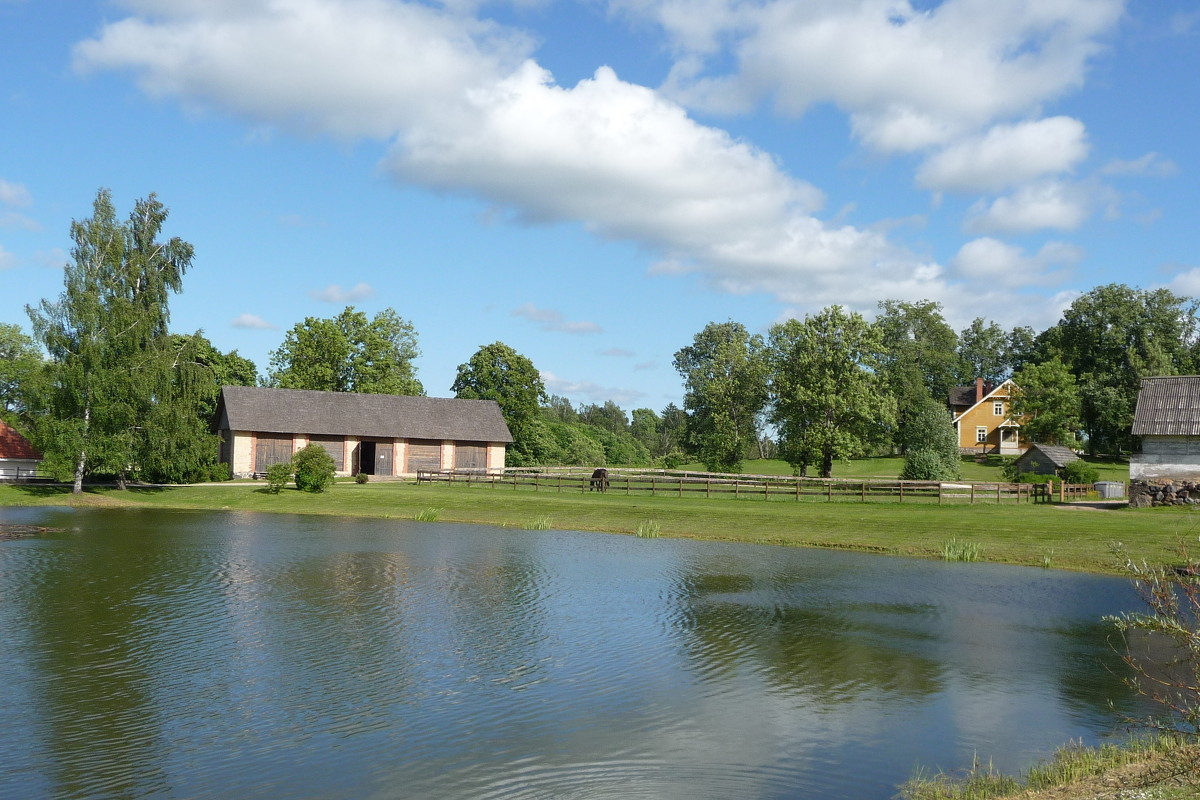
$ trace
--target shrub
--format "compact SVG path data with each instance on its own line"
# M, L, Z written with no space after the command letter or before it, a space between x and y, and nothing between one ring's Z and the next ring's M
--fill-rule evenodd
M269 465L266 472L266 479L267 483L266 490L270 493L279 493L292 478L293 470L291 462L283 462Z
M679 469L686 461L685 455L677 451L673 451L661 457L661 464L663 469L674 470Z
M1062 477L1067 483L1080 484L1091 484L1096 482L1099 478L1099 471L1095 466L1081 459L1070 463L1062 469Z
M232 480L232 474L229 464L219 462L211 465L208 471L208 480L215 482L222 482Z
M354 477L355 483L360 485L368 482L369 478L368 473L358 472Z
M952 480L958 478L959 474L958 464L948 464L942 454L931 450L923 449L908 452L900 477L905 480L924 480L929 481Z
M323 492L328 486L332 484L336 467L334 460L324 448L317 444L310 444L294 454L292 462L295 474L295 482L298 489L308 492Z

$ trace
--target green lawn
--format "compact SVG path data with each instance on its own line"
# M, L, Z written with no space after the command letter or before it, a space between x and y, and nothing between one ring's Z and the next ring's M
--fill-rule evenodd
M1156 562L1177 562L1176 546L1185 538L1195 546L1200 517L1180 508L1101 511L1028 504L980 505L873 502L775 499L680 497L541 491L506 487L422 485L398 483L336 483L327 493L311 495L290 488L275 496L254 485L91 490L76 500L67 488L0 485L0 505L57 505L70 504L242 510L412 519L425 510L436 509L437 520L531 527L546 516L554 529L603 531L630 534L645 520L658 522L663 536L783 545L828 547L935 558L950 538L977 544L985 561L1097 571L1114 570L1109 543L1122 540L1133 556Z
M865 478L869 477L898 478L905 460L901 457L885 456L833 462L833 478ZM981 461L969 456L964 456L962 462L962 476L963 480L992 482L1004 480L1001 471L1003 461L1000 456L992 455ZM1128 459L1084 457L1086 461L1098 468L1100 481L1128 481ZM769 475L792 475L792 468L784 461L776 459L762 460L756 459L743 462L742 474ZM698 463L684 464L680 469L692 471L704 471L703 465ZM820 471L810 467L809 474L815 477Z

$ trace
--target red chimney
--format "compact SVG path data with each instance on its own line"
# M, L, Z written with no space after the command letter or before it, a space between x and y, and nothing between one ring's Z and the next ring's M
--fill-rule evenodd
M977 377L975 383L976 397L975 402L977 403L981 402L984 396L984 381L982 377Z

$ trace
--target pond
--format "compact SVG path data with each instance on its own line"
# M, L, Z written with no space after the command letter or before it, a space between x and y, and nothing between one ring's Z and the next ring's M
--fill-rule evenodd
M1137 597L1123 579L1024 568L935 562L829 551L403 521L218 513L0 508L0 521L55 526L62 531L0 543L0 797L46 798L890 798L917 765L958 768L978 754L1004 770L1019 770L1072 738L1092 742L1120 733L1120 714L1141 712L1125 686L1101 616L1137 607Z

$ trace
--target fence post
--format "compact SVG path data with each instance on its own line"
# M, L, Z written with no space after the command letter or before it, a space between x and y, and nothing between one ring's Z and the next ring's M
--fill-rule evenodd
M832 481L826 478L827 494L827 501L830 502L832 501Z
M769 488L770 484L769 479L764 479L764 499L769 501Z
M899 482L899 491L900 503L903 504L904 494L904 481L901 479Z
M734 485L735 483L735 499L740 499L740 481L735 478Z
M711 498L711 478L706 478L706 498Z
M679 482L679 486L678 495L681 499L683 495L684 477L680 475Z
M970 503L972 506L975 502L975 484L971 482L970 487Z
M1060 503L1065 503L1066 495L1066 489L1065 491L1066 484L1065 480L1059 482L1060 492Z
M943 500L943 484L939 480L938 485L938 505L942 504Z

